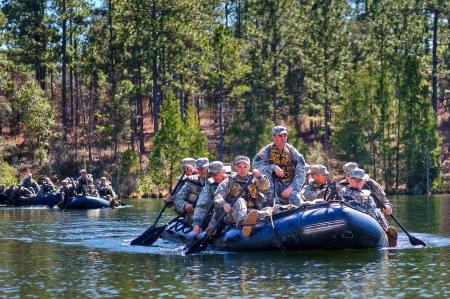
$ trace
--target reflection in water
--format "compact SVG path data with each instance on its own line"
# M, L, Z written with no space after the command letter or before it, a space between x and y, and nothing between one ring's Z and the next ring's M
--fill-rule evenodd
M181 256L177 244L159 240L153 247L128 246L129 240L138 235L151 224L161 207L159 202L145 201L135 201L132 208L83 211L61 211L57 210L6 208L0 210L0 297L24 297L28 296L47 297L175 297L183 298L200 297L358 297L450 297L450 236L448 229L450 200L440 197L433 197L428 200L417 197L398 197L393 199L398 217L409 230L433 246L423 249L411 248L406 235L400 234L400 248L395 250L361 250L282 252L232 253L208 252L192 256ZM169 214L161 218L161 224L174 216Z

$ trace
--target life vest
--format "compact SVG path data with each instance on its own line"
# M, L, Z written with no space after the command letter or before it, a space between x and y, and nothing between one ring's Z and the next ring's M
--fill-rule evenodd
M269 158L269 163L278 165L282 169L284 173L283 177L276 177L282 183L287 183L292 181L294 177L295 171L295 167L293 159L292 161L292 156L287 146L286 146L281 150L277 148L274 143L270 149Z
M246 200L248 209L249 208L254 208L257 206L256 201L263 199L264 199L264 195L260 192L254 182L251 182L241 196L243 198ZM231 185L229 193L229 197L231 198L235 198L239 193L242 189L242 188L245 184L247 177L243 180L236 175L230 177Z

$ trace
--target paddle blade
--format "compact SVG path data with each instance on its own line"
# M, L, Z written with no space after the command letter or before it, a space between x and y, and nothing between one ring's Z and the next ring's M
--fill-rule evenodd
M130 242L130 245L134 245L149 246L153 244L157 239L159 239L167 226L168 225L162 225L164 226L156 227L152 226L150 227L145 231L141 235Z
M410 242L413 246L422 246L426 247L427 246L426 243L419 239L411 235L408 235Z
M200 252L206 249L206 248L208 244L209 237L210 236L206 235L202 238L197 240L190 244L187 248L183 253L183 255L187 255Z

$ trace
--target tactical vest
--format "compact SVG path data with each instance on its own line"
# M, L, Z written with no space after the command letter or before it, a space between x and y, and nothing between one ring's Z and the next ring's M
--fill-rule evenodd
M241 197L245 199L247 203L247 208L256 208L256 201L259 200L264 199L264 195L258 191L258 189L254 182L253 182L248 185L248 186L241 196ZM238 180L237 176L232 176L231 178L230 176L231 185L229 193L229 198L235 198L239 193L244 185L246 180L243 181L239 178Z
M286 145L281 151L274 144L270 150L269 159L270 163L278 166L282 169L284 173L283 177L276 177L282 183L287 183L292 181L294 177L295 168L290 151Z
M195 178L197 179L188 178L186 181L190 183L191 183L191 189L188 196L187 201L191 203L192 204L196 203L200 194L201 190L205 184L205 180L199 177Z

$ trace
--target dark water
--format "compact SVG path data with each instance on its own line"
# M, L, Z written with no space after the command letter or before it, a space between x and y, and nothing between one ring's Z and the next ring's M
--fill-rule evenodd
M0 208L0 297L24 297L58 298L141 297L195 298L200 297L307 297L311 298L346 297L397 297L404 298L425 297L441 298L450 297L450 196L427 197L398 197L392 199L397 217L415 235L429 244L430 248L413 248L404 234L400 234L399 248L387 250L359 250L253 253L222 253L208 252L194 256L181 256L176 244L158 241L154 247L128 246L129 241L141 233L155 218L161 207L161 201L147 200L128 201L132 206L127 208L84 211L62 211L43 208ZM161 219L161 223L174 216L170 214Z

